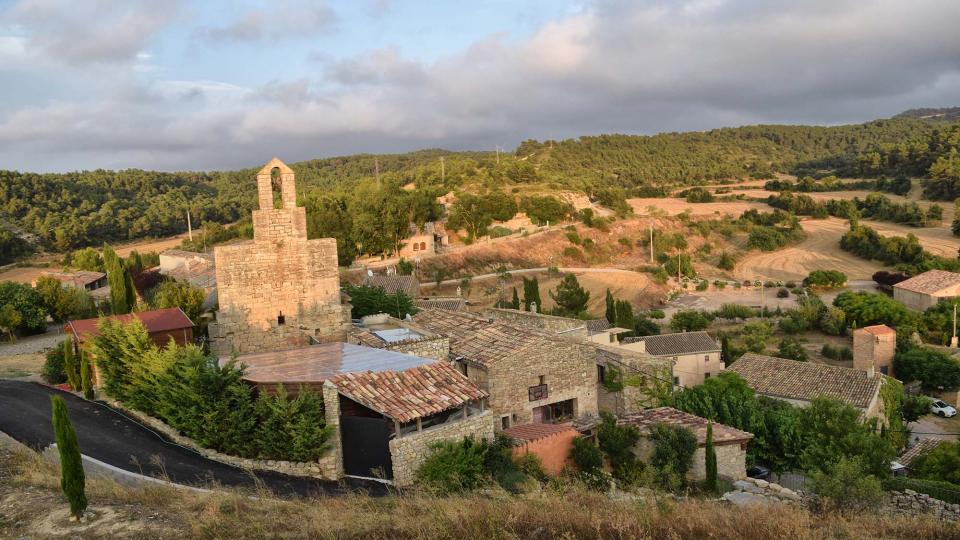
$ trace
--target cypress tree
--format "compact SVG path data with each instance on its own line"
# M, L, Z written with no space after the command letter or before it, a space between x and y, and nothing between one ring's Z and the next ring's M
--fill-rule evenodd
M733 363L729 346L729 337L725 334L721 334L721 358L723 362L725 367Z
M616 318L615 303L614 298L609 288L608 287L606 291L605 302L605 317L607 321L611 324L616 324Z
M71 515L78 518L82 517L87 506L87 499L85 495L85 476L80 452L75 431L70 421L64 400L58 396L51 396L52 420L61 466L61 487L70 504Z
M88 360L81 349L80 354L80 372L81 384L85 398L91 401L94 397L94 393L92 385L92 369Z
M706 486L709 491L714 492L717 490L717 458L713 442L713 437L712 422L709 422L707 428L705 448L705 459L706 481Z
M129 271L124 268L125 298L126 304L128 307L128 312L133 311L137 304L137 299L136 294L137 294L132 275Z
M80 389L81 383L79 375L78 368L74 354L74 351L72 337L69 336L62 344L64 361L64 368L69 386L75 391Z
M511 307L515 310L519 310L520 306L520 302L517 289L516 287L513 287L512 296L512 302Z
M524 299L524 310L530 311L532 303L536 303L537 311L543 313L543 304L540 297L538 277L527 278L523 277Z
M111 289L110 294L113 314L125 314L130 312L129 295L127 290L128 282L123 264L115 252L108 244L104 244L103 253L104 265L108 279L108 283Z

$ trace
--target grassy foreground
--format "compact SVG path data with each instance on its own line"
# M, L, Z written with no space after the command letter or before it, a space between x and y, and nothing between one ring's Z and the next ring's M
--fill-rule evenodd
M932 520L877 515L817 516L793 507L738 509L707 501L673 501L616 502L597 494L573 489L563 493L547 492L531 498L476 496L444 498L420 495L375 499L359 496L290 501L270 499L268 493L254 494L226 491L207 494L163 487L130 488L99 479L87 481L92 517L86 524L67 523L67 503L58 490L58 471L27 452L18 453L0 449L0 537L55 538L246 538L347 538L382 539L429 538L485 539L498 538L678 538L749 539L893 538L928 539L960 538L960 526Z

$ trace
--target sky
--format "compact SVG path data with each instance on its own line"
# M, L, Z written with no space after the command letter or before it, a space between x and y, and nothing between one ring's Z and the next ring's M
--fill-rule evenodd
M252 167L274 156L290 161L366 152L402 152L424 148L493 150L497 145L510 149L525 139L563 139L603 133L649 134L763 123L839 124L863 122L918 107L960 106L960 0L532 0L528 1L306 0L0 0L0 169L43 172L98 169L212 170Z

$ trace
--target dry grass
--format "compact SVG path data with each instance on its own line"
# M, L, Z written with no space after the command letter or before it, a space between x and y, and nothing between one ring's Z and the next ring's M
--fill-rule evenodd
M32 353L4 356L0 356L0 378L6 378L25 377L31 375L35 375L40 373L45 361L45 355L40 353Z
M360 496L289 501L272 499L264 492L255 498L233 491L203 494L162 487L143 489L127 488L105 480L91 480L87 486L92 509L101 516L110 516L99 530L96 522L84 530L73 530L61 523L50 524L50 514L66 504L57 493L57 470L28 454L0 453L0 536L36 536L35 531L65 530L68 536L83 538L115 537L140 538L307 538L422 539L432 538L485 539L546 538L691 538L744 539L909 538L914 540L958 538L957 526L932 520L873 515L853 516L817 516L793 507L738 509L709 501L674 502L666 499L616 503L603 495L577 490L549 491L527 498L485 495L446 498L418 495L374 499Z

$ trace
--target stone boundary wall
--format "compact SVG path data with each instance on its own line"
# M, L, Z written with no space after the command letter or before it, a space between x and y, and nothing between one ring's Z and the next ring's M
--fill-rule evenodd
M112 400L105 400L107 404L133 419L162 434L177 444L195 451L205 458L243 469L276 472L289 475L308 477L330 480L340 479L337 473L340 467L337 461L338 457L334 451L329 451L316 462L296 462L277 460L263 460L239 457L226 454L201 446L161 420L127 408L120 402ZM339 431L334 433L333 438L339 438Z
M444 336L426 336L424 337L406 340L387 344L385 349L390 351L408 354L419 357L440 360L447 360L449 356L449 338Z
M420 432L416 432L389 440L389 448L391 453L394 485L400 487L412 485L416 477L416 472L422 464L431 453L431 444L442 441L459 441L465 437L492 440L494 436L494 419L491 411L487 410L474 416L432 427Z
M929 495L907 489L902 492L896 491L888 493L888 508L892 513L913 516L926 516L933 515L943 520L950 521L960 521L960 504L952 504L935 498Z
M759 479L745 478L734 482L732 491L725 493L720 500L739 506L763 505L780 503L793 504L804 504L803 494L781 486L778 484Z
M559 333L563 332L562 337L576 340L585 339L588 335L585 321L569 318L511 309L499 308L489 308L484 311L483 315L490 318L510 324L537 328Z

